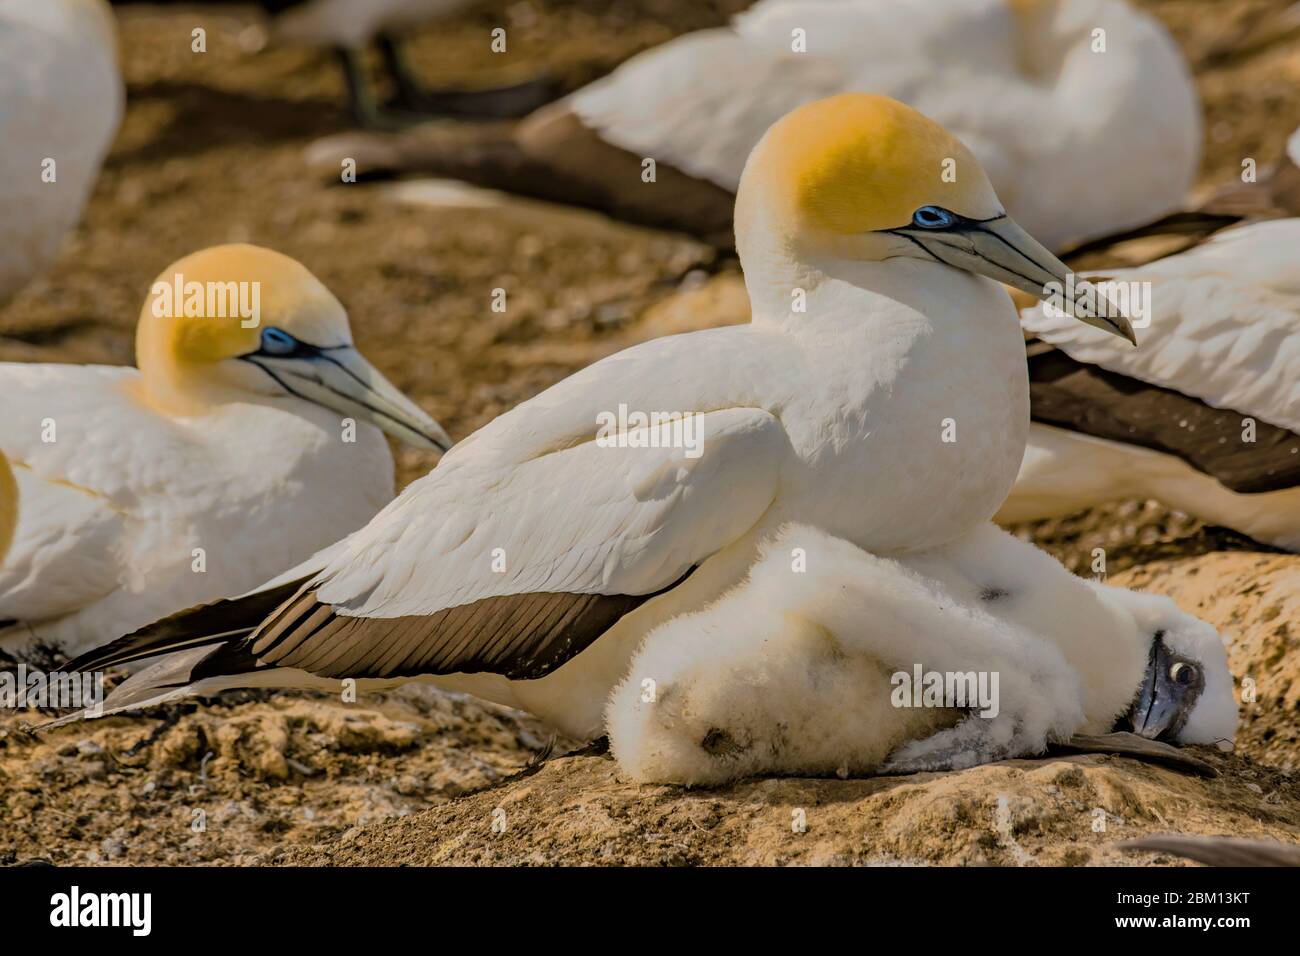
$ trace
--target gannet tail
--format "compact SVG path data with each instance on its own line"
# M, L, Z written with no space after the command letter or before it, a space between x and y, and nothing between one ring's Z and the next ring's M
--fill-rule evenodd
M272 586L237 598L223 599L175 613L77 657L66 666L69 671L78 672L100 671L164 654L222 643L247 635L269 614L296 594L308 580L308 576Z
M152 706L196 692L195 673L200 664L223 646L247 636L263 619L285 602L295 597L313 575L278 581L239 598L224 599L178 612L82 655L65 665L68 672L89 673L156 657L160 659L136 673L114 689L102 703L36 726L35 731L45 731L83 719L101 717L127 710Z

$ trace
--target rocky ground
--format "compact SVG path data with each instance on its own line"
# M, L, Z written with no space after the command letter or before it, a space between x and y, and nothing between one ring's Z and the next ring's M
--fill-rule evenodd
M1092 546L1105 546L1113 582L1163 592L1224 630L1245 697L1238 752L1202 754L1219 772L1211 779L1125 758L1092 755L1009 762L955 774L868 780L761 779L706 792L620 783L613 762L600 756L553 758L532 774L512 778L551 738L545 728L522 714L417 688L352 704L303 695L241 694L206 705L185 704L139 719L116 718L33 738L21 729L35 714L0 716L0 864L35 860L108 864L691 863L1170 863L1159 855L1124 856L1113 844L1141 833L1234 833L1300 842L1300 654L1300 558L1242 550L1242 542L1148 502L1130 502L1018 530L1081 571ZM204 245L241 239L274 246L306 262L349 306L360 347L457 437L609 351L652 335L743 318L746 303L733 269L697 242L533 204L491 202L457 210L411 200L410 189L329 186L303 175L303 151L315 138L344 128L340 80L326 55L267 45L257 16L236 8L200 12L132 9L121 25L130 108L85 220L58 264L0 313L0 360L130 363L135 319L150 280L172 260ZM417 63L430 79L491 81L546 66L571 87L675 33L718 23L744 3L689 0L497 0L416 44ZM1196 71L1208 118L1202 187L1235 175L1244 156L1271 158L1300 119L1300 49L1264 26L1287 0L1144 0L1174 31ZM509 58L492 58L482 37L502 22L511 30ZM429 469L431 456L398 451L403 483ZM190 29L208 27L208 53L190 53ZM490 291L508 289L508 312L490 311ZM559 739L557 754L579 745Z

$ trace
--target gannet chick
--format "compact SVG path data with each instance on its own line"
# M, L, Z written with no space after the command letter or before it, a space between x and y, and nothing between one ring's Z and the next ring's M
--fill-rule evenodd
M1035 306L1022 310L1023 326L1056 349L1030 348L1031 412L1035 422L1017 483L997 518L1008 523L1059 516L1113 500L1153 498L1206 522L1232 528L1262 542L1300 552L1300 281L1300 219L1280 219L1228 229L1189 251L1133 269L1107 270L1105 278L1146 299L1140 349L1115 350L1101 337Z
M608 703L606 724L620 771L639 783L717 784L755 774L857 774L957 769L1004 758L1034 755L1076 733L1106 733L1119 724L1153 739L1190 743L1230 743L1237 716L1224 648L1213 628L1179 611L1168 599L1093 585L1071 575L1049 556L989 526L955 546L916 556L881 558L808 526L788 526L777 535L744 583L705 610L677 617L649 633ZM917 671L970 677L969 697L940 699L921 707L911 688Z
M381 429L419 448L447 448L450 442L440 427L392 385L353 347L346 313L336 298L302 265L278 253L246 244L206 249L176 262L160 275L141 311L137 335L138 371L126 367L0 363L5 412L0 418L0 445L15 467L22 504L11 551L0 572L0 621L12 622L0 635L4 647L37 637L79 652L102 638L105 629L132 629L200 601L250 589L366 522L393 497L393 462Z
M79 220L123 112L124 89L117 62L116 37L112 15L103 0L9 0L0 6L0 89L4 92L0 115L0 275L0 307L53 261L67 236Z
M1023 454L1029 409L1023 338L1001 280L1040 294L1065 267L1009 219L971 153L941 127L895 100L849 93L799 108L772 128L750 157L737 200L737 245L753 307L753 323L651 340L596 363L503 415L464 441L365 528L251 596L216 604L138 632L78 660L78 666L104 667L177 651L123 685L108 707L249 684L335 687L341 677L378 687L418 677L534 712L574 737L601 733L605 700L645 633L675 615L702 608L744 578L763 539L791 519L809 523L866 548L892 552L940 546L987 522L1005 496ZM1127 320L1093 312L1080 319L1128 336Z
M394 138L344 137L319 145L312 157L337 180L340 157L353 157L364 172L420 172L466 179L477 184L595 208L634 222L692 232L718 244L730 244L733 196L748 153L774 121L801 104L840 92L861 91L897 97L940 123L972 149L1012 216L1049 248L1147 222L1180 206L1195 179L1201 143L1200 109L1193 78L1176 44L1157 19L1118 0L955 0L901 5L893 0L764 0L737 16L730 27L693 32L637 55L607 76L526 118L507 138L488 130L477 148L420 130ZM655 161L653 181L646 181L646 159Z

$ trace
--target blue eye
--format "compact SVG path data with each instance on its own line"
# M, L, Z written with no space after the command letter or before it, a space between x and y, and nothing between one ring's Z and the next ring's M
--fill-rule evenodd
M262 351L271 355L282 356L294 353L299 347L299 342L292 335L277 328L269 327L263 329L260 339Z
M937 206L928 205L918 208L913 214L913 225L925 229L943 229L952 227L957 222L957 217L949 211Z

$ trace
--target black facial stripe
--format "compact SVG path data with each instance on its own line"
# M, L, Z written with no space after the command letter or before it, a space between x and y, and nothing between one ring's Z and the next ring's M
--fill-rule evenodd
M915 237L907 233L900 230L886 230L889 234L901 237L911 242L936 261L943 263L943 261Z
M1030 262L1035 266L1051 275L1051 271L997 233L980 225L975 231L991 236L1020 256Z
M346 401L364 408L375 415L388 420L400 428L426 438L442 450L447 450L442 442L414 428L409 424L398 419L388 412L360 398L343 393L326 382L318 376L304 376L303 377ZM252 362L264 370L289 393L306 401L316 403L292 389L278 376L264 365L258 362ZM336 361L325 356L320 356L341 368L355 380L368 388L362 381Z

